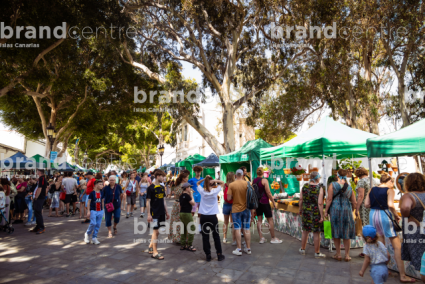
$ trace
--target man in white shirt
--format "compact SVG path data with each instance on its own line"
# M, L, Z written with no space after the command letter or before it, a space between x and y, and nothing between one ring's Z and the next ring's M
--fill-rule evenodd
M70 216L69 211L69 204L72 203L73 205L73 211L72 215L75 215L76 206L77 198L77 191L76 193L77 186L77 182L72 176L72 172L65 173L66 177L62 180L62 185L63 185L66 192L66 197L64 202L66 205L66 216L68 217Z

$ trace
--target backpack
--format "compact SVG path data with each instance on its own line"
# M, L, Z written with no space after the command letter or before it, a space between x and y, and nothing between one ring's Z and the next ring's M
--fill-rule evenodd
M259 183L256 183L252 185L254 191L256 195L258 200L260 200L263 196L265 192L264 190L261 194L260 191L258 184ZM261 178L260 183L262 180Z
M252 183L247 182L247 193L246 197L247 201L247 209L252 210L259 208L258 207L258 200L257 195L254 190L251 184Z

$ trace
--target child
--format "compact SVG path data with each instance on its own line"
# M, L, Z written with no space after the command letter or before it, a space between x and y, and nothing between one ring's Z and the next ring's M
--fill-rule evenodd
M80 194L79 198L80 204L80 214L79 219L80 219L87 214L86 209L85 202L88 197L86 194L87 185L87 181L85 180L80 180L80 186L79 184L80 190Z
M97 236L102 220L104 211L103 208L103 200L102 202L103 197L101 191L103 187L103 180L96 180L94 183L94 190L89 194L88 199L88 204L87 209L88 213L88 218L90 218L90 223L85 235L84 241L88 244L90 243L90 236L93 232L92 241L93 244L99 245L101 243L97 240Z
M367 225L363 227L363 238L365 239L366 243L363 249L363 252L365 256L363 265L359 274L362 278L365 271L369 264L372 266L370 272L372 279L375 284L379 284L387 282L388 277L388 271L387 264L390 258L390 256L384 244L377 240L376 230L372 225Z
M187 250L193 252L197 250L192 245L194 237L194 233L189 232L189 224L191 223L190 228L191 232L195 232L196 228L194 222L193 224L192 208L195 204L193 197L193 193L191 189L191 183L184 183L182 186L183 191L179 198L180 212L180 219L184 225L183 232L181 235L180 243L181 241L181 246L180 250Z

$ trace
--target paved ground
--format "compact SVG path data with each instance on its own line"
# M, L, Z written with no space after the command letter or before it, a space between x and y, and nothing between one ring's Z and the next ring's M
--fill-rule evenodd
M38 235L27 232L28 228L20 224L16 225L15 234L9 235L0 231L0 283L164 283L220 283L224 282L249 283L372 283L368 271L363 279L358 274L363 260L355 256L360 253L359 249L351 251L352 261L348 263L330 259L330 253L325 249L321 250L329 257L319 260L314 258L313 246L307 246L306 256L298 255L300 241L279 232L277 236L283 240L283 244L258 244L259 238L256 231L251 255L236 256L231 253L234 247L229 244L223 244L224 261L218 262L214 254L215 259L208 263L204 261L205 257L202 251L201 236L196 234L194 244L200 250L195 253L179 250L179 246L171 244L160 244L161 253L166 257L164 261L153 260L147 252L148 243L135 243L134 239L149 239L149 233L142 235L135 235L133 231L134 220L123 218L118 227L118 236L107 240L107 232L103 222L99 234L100 246L88 245L83 242L83 234L89 225L81 224L79 218L46 218L46 234ZM399 283L396 278L390 278L388 283ZM169 213L173 201L169 201Z

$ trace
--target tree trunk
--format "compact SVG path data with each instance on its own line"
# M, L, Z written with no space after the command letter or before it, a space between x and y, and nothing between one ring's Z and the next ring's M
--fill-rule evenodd
M233 104L230 102L228 102L224 104L223 111L223 131L224 139L225 151L228 153L235 151L235 140L234 123L234 119Z
M405 98L405 89L404 78L404 74L402 75L400 75L398 79L398 88L399 104L401 116L403 123L403 127L410 125L410 121L409 116L406 109Z

